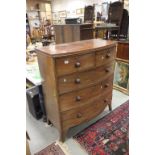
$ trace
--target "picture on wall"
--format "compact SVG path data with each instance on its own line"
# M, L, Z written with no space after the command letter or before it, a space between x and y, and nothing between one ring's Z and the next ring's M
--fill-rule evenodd
M84 8L78 8L80 9L76 9L76 15L84 15Z
M59 17L58 12L52 12L52 19L54 20L58 20Z
M59 17L62 18L66 18L67 17L67 13L64 9L64 11L59 11Z
M126 60L121 59L117 59L116 62L115 66L114 79L114 89L116 89L126 94L129 94L129 62Z

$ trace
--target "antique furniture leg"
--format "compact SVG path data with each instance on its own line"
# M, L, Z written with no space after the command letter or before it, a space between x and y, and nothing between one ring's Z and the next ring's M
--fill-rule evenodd
M60 141L64 142L67 134L68 129L66 129L62 131L61 130Z
M49 119L47 119L47 123L48 125L52 125L53 127L53 125Z
M112 107L111 104L112 103L108 104L109 110L110 111L112 111Z

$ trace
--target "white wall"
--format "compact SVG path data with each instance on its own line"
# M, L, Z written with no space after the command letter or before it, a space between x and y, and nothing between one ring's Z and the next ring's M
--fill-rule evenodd
M51 0L52 4L52 12L56 12L58 13L60 11L66 10L68 12L67 15L68 18L73 17L78 17L78 14L77 16L75 10L81 8L83 8L88 5L98 4L100 5L104 2L110 2L108 3L112 2L117 1L119 0ZM123 1L127 2L130 0L125 0ZM129 6L125 7L128 11L128 7Z
M98 4L102 4L104 2L111 2L109 1L113 2L118 0L52 0L53 6L53 12L55 12L65 10L69 11L70 10L75 10L79 8L84 8L84 6L89 5Z

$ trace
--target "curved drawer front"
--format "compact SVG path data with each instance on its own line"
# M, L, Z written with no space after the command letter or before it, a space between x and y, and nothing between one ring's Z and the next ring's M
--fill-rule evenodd
M111 62L103 66L96 68L95 75L98 81L101 81L106 79L109 75L113 74L114 68L114 62Z
M96 66L100 66L106 64L111 61L115 59L116 51L116 47L112 47L102 50L96 52Z
M79 89L84 88L92 84L96 84L100 82L104 79L108 78L112 73L113 75L113 67L114 69L113 63L111 63L109 64L96 69L79 73L77 73L70 75L63 76L58 78L58 86L59 94L61 94L75 90Z
M61 113L62 115L61 114L63 126L64 130L66 128L75 126L79 124L90 120L94 117L95 117L101 113L110 102L111 104L111 95L107 95L109 94L105 95L105 97L101 97L97 99L97 100L92 103L85 105L81 107L66 111Z
M98 98L99 97L103 95L108 91L109 92L110 90L110 94L112 92L113 80L113 76L110 76L109 78L102 82L94 86L88 87L89 88L84 88L84 89L71 92L66 94L60 95L59 99L60 109L62 111L71 110L69 109L75 108L82 105L92 102Z
M95 66L95 53L90 53L88 54L76 56L75 55L73 56L66 56L61 58L57 58L56 61L56 71L58 76L60 76L72 73L79 71L82 71L87 69L92 68Z

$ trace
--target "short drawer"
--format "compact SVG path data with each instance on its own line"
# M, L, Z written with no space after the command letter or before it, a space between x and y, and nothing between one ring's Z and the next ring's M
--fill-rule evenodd
M58 76L64 75L72 73L79 71L81 71L92 68L95 66L95 53L88 53L88 54L76 56L75 55L73 56L67 56L60 58L56 58L56 71Z
M63 123L62 121L63 125L63 128L70 127L74 126L79 124L90 120L100 114L111 101L108 95L104 96L106 97L102 97L93 102L93 103L85 105L81 107L74 109L63 112L62 113L61 118L62 116Z
M112 92L113 80L113 76L110 76L109 78L102 82L94 86L93 86L86 88L85 88L81 90L74 91L66 94L60 95L59 98L60 110L63 111L69 110L73 108L75 108L82 105L92 102L98 98L98 97L102 96L109 91Z
M100 66L105 64L115 59L116 51L116 47L112 47L99 51L96 52L96 66Z
M105 66L102 66L96 69L96 70L94 69L92 70L79 73L77 73L70 75L63 76L58 78L58 88L59 94L61 94L66 93L71 91L76 90L87 87L90 85L91 86L92 84L96 84L104 80L110 76L112 73L113 75L113 63L111 63Z
M97 68L96 69L95 75L98 81L102 81L102 80L107 78L108 77L110 76L108 75L112 75L113 77L114 67L114 62L112 62L110 63L105 65Z

